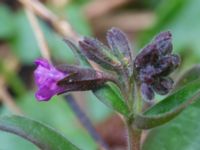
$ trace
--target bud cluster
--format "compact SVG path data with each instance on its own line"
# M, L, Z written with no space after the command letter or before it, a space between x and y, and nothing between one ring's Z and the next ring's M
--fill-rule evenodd
M111 28L107 33L107 41L109 46L107 46L102 43L96 39L92 38L85 37L83 40L79 41L79 46L84 55L89 59L95 62L101 66L103 68L109 70L113 70L118 72L124 72L127 76L131 76L133 72L133 53L130 44L126 36L123 32L116 28Z
M154 92L159 93L157 94L163 95L167 94L172 88L173 84L173 80L167 76L178 67L180 63L180 59L178 55L172 54L172 36L170 32L163 32L156 36L154 40L144 48L142 50L136 57L134 62L134 66L136 74L136 78L139 84L140 84L142 95L143 96L145 100L152 100L154 97Z

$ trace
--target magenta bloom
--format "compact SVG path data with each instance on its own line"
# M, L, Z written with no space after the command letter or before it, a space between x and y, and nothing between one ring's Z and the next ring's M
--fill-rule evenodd
M56 69L53 65L49 64L47 60L43 59L37 59L35 62L35 63L37 66L36 70L34 72L35 82L38 87L38 89L35 95L38 100L41 101L46 101L50 99L53 96L64 91L64 89L63 87L59 87L57 84L58 81L66 77L69 74L61 72Z
M81 68L77 66L69 65L64 65L54 66L50 64L47 60L43 59L38 59L34 62L37 66L36 70L34 72L35 80L36 84L38 87L38 89L35 95L38 100L41 101L45 101L49 100L53 96L72 91L80 91L93 90L103 85L105 82L110 81L115 82L115 78L111 75L103 72L97 71L91 68Z

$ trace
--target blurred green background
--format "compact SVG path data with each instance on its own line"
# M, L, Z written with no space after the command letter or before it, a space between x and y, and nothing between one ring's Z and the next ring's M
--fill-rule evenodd
M174 52L181 54L182 62L182 66L172 75L175 79L190 67L200 62L200 0L194 0L110 0L43 0L42 3L60 17L65 19L71 24L75 31L84 36L94 36L105 42L106 30L114 26L122 29L128 36L133 45L135 53L152 39L155 34L165 30L170 30L173 35ZM7 99L6 94L10 96L22 112L27 116L47 124L55 128L70 140L84 150L93 150L97 149L95 142L80 124L74 114L61 96L55 97L50 102L37 102L34 96L35 87L33 79L33 72L35 67L33 62L36 58L41 57L38 44L33 31L25 13L23 8L17 0L0 0L0 84L0 111L1 115L10 114L14 113L7 103ZM144 147L145 150L175 150L179 149L186 150L197 150L200 142L200 129L198 113L199 103L191 107L177 118L166 125L156 129L151 132ZM114 115L112 110L109 109L100 102L90 92L76 93L76 98L81 107L86 113L92 121L101 135L112 149L123 149L126 147L125 138L126 137L121 120ZM39 22L46 39L54 61L58 63L68 63L70 64L75 62L75 58L71 50L67 47L62 38L53 31L48 24L39 19ZM4 132L0 132L0 150L36 150L37 148L32 144L16 136ZM116 127L116 135L112 135L112 125ZM115 120L115 125L112 120Z

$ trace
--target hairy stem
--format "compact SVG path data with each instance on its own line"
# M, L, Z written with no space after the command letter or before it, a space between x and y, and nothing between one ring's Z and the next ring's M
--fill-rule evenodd
M134 124L134 115L141 112L143 106L141 96L137 85L135 84L131 86L130 94L129 98L130 97L129 101L133 102L128 104L132 105L131 106L131 110L133 114L132 114L133 116L129 116L131 117L127 118L126 123L128 135L128 150L140 150L141 144L140 146L141 140L141 138L142 130L136 128L133 124ZM131 92L134 91L133 94Z
M127 123L128 138L128 150L140 150L141 132L142 134L141 130L135 128L129 123Z

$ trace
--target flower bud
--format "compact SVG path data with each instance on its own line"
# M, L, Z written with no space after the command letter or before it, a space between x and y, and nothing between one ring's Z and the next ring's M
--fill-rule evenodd
M134 64L135 69L138 69L136 70L140 69L149 64L156 63L159 57L159 52L157 48L156 50L156 45L154 44L149 44L151 45L147 45L142 51L142 52L137 55L135 59Z
M116 82L115 78L111 75L103 72L88 68L81 68L77 66L67 65L60 65L56 67L58 70L64 73L68 73L69 75L66 77L58 81L57 85L60 87L64 88L66 90L63 92L75 91L79 91L92 90L102 86L105 82L110 81L117 83ZM57 93L59 94L63 93L62 91L61 93Z
M172 89L174 81L173 83L173 80L170 78L163 78L159 79L154 85L153 88L155 91L157 93L161 95L165 95Z
M154 43L156 43L156 47L163 55L170 54L172 51L173 45L172 47L171 39L172 41L172 36L170 32L168 31L166 32L162 32L156 37L155 38Z
M107 39L109 46L113 52L113 53L121 62L124 67L123 69L126 73L127 71L129 75L132 75L133 69L133 52L131 48L130 43L128 39L124 33L120 30L117 28L112 27L107 33Z
M111 49L115 54L116 56L124 58L124 57L128 59L130 62L132 59L132 51L128 40L126 36L123 32L116 28L114 28L110 29L107 33L107 40L109 45Z
M158 74L163 76L167 76L168 75L180 65L180 57L178 55L170 54L172 55L168 55L163 57L159 60L158 68L157 66L158 69L156 70L160 70L157 72L159 72Z
M154 81L155 80L154 77L156 73L156 71L154 67L149 65L146 67L141 69L140 72L140 81L143 82L144 82L148 84L152 84Z
M142 83L141 86L141 92L144 100L153 100L154 98L154 90L153 92L152 87L144 83Z
M86 57L95 62L101 66L107 69L118 69L121 65L120 61L113 55L112 56L111 52L108 47L107 47L99 41L95 39L91 38L89 38L85 37L82 41L79 41L79 45L81 49L86 56Z

